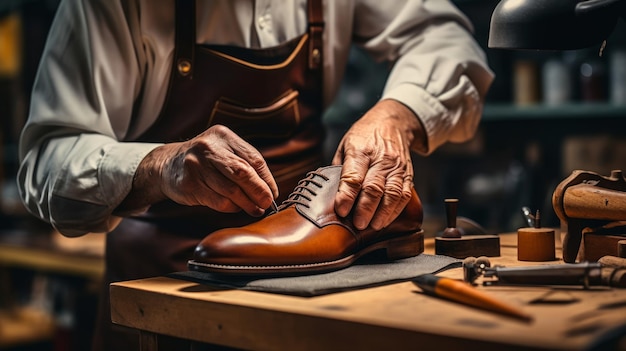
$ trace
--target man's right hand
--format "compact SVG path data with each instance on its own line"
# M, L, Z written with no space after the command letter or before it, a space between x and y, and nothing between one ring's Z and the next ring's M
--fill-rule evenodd
M278 195L278 187L265 161L260 152L229 129L216 124L194 138L184 142L165 144L155 149L144 158L138 167L131 192L124 202L118 208L119 212L142 208L159 201L168 198L180 204L192 206L197 205L205 206L221 212L237 212L242 210L253 216L261 216Z

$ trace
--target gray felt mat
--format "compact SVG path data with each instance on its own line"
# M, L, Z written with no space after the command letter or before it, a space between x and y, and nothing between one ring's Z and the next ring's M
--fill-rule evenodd
M362 261L344 269L327 273L284 277L259 277L227 276L195 271L176 272L168 275L169 277L187 280L199 283L218 287L258 291L300 296L313 296L388 284L410 280L422 274L440 272L452 268L461 267L463 261L446 256L422 254L415 257L389 262L382 262Z

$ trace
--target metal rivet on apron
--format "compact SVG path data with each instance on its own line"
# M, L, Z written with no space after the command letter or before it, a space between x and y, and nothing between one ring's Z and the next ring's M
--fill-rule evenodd
M321 54L319 49L315 48L312 52L312 60L316 65L320 63Z
M186 76L187 75L191 72L192 66L190 61L186 59L180 59L177 66L179 72L182 76Z

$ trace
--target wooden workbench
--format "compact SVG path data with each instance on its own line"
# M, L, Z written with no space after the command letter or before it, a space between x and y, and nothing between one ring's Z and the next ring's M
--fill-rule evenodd
M140 330L142 350L156 350L162 335L193 341L185 347L196 342L224 345L236 348L262 350L573 350L587 350L600 343L605 350L607 338L619 335L626 340L626 290L603 288L584 290L580 288L514 287L478 287L509 303L519 306L535 317L532 323L526 323L425 295L410 282L308 298L239 290L225 290L181 280L163 277L113 283L111 289L112 319L115 323ZM556 262L533 263L516 261L516 234L501 235L501 257L491 259L492 264L515 265L545 264ZM440 275L462 279L462 269L455 268ZM433 253L433 242L427 239L427 253Z

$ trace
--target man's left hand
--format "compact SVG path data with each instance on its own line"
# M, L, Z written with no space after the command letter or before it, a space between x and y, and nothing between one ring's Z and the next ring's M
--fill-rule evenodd
M371 225L372 229L379 230L389 225L402 211L410 199L414 173L410 154L411 146L417 136L423 138L423 130L418 119L412 111L404 105L394 100L382 100L373 107L348 130L341 141L333 159L332 164L343 164L341 179L335 201L335 209L338 215L344 217L353 211L353 221L356 228L362 230Z

